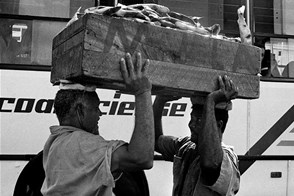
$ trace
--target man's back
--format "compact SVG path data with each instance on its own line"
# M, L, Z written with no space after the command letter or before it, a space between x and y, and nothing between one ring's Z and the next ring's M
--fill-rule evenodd
M53 126L51 129L51 135L45 144L43 158L44 168L46 175L45 182L42 187L42 193L45 195L54 195L58 194L65 195L111 195L112 189L114 186L114 178L110 170L111 156L112 152L125 143L121 141L106 141L100 136L89 133L77 128L66 126Z
M13 196L42 196L41 192L40 191L42 185L45 177L45 173L43 169L42 159L43 155L43 151L41 151L33 158L29 161L20 174L16 183L14 191Z
M29 161L21 172L17 180L14 191L13 196L43 196L41 192L41 188L45 177L45 173L43 167L43 151L41 151ZM116 182L115 188L113 189L113 193L117 196L126 196L124 195L133 196L149 196L149 189L147 179L145 174L143 170L139 171L129 172L124 172L123 174Z

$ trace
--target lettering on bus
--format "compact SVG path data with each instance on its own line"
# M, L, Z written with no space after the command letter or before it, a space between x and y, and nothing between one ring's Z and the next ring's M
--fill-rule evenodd
M113 101L101 101L101 106L100 104L101 110L103 115L132 115L134 114L135 104L134 102L124 101L120 101L121 95L120 93L115 93ZM169 116L180 117L184 116L187 107L187 103L166 103L163 113L163 116ZM109 109L107 113L104 109L105 107Z
M24 98L0 97L0 113L30 113L32 112L49 114L51 113L55 113L53 106L54 102L54 99L46 99ZM131 101L121 101L121 93L115 93L113 100L109 101L101 101L100 106L103 115L119 115L130 116L134 115L135 103ZM185 113L187 107L187 103L166 103L163 113L163 116L183 117Z
M0 112L5 112L24 113L29 113L33 111L33 110L37 113L49 113L53 112L53 106L54 100L52 99L41 99L37 100L33 98L5 98L1 97L0 100Z

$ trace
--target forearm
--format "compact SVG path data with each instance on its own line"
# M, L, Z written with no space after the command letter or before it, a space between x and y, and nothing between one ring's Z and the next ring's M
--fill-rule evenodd
M203 119L204 120L202 132L200 132L198 140L199 150L201 158L201 159L200 163L202 167L209 168L218 168L221 164L223 156L223 153L221 145L221 133L219 129L218 128L217 122L215 116L215 104L214 100L210 97L208 97L206 102L204 106Z
M162 115L164 107L166 102L160 99L156 98L154 101L153 106L154 119L155 135L155 149L158 153L158 142L157 144L158 139L162 134L163 136L162 121Z
M153 160L154 152L154 124L152 104L151 95L151 91L147 91L143 93L135 96L135 127L128 148L128 150L136 159L144 161L151 161Z

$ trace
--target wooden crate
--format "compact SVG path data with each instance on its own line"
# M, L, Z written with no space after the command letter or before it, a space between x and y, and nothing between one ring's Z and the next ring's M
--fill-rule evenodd
M69 79L75 81L87 83L93 83L102 88L121 90L125 89L119 66L119 62L120 58L125 56L125 51L133 54L137 51L141 51L143 59L149 58L151 62L148 74L153 86L153 93L168 93L188 97L194 94L200 95L209 93L217 88L217 76L225 74L232 78L239 89L239 98L253 99L259 97L259 78L256 74L260 73L261 57L261 50L257 47L237 43L203 36L183 31L139 23L121 18L117 18L91 14L87 14L66 28L54 38L53 43L51 83L56 84L62 79Z

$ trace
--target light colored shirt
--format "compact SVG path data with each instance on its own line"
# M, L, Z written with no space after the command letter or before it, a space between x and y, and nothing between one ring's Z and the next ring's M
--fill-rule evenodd
M173 183L174 181L173 190L173 196L235 196L239 189L240 179L240 175L238 167L238 160L237 156L234 152L232 147L222 144L223 152L223 158L221 166L220 174L216 182L211 186L207 186L202 183L200 179L201 170L200 167L200 157L198 153L196 144L190 141L190 138L187 137L183 138L178 138L170 136L160 136L158 142L159 149L165 160L169 161L173 161ZM180 151L185 151L182 157L177 153Z
M101 136L92 134L80 129L68 126L52 126L50 129L51 133L44 147L43 153L43 164L45 172L45 179L41 191L44 196L63 196L67 195L74 196L112 196L112 189L115 185L115 180L111 172L111 160L112 154L116 149L125 144L125 142L117 140L112 140L108 141L102 138Z

